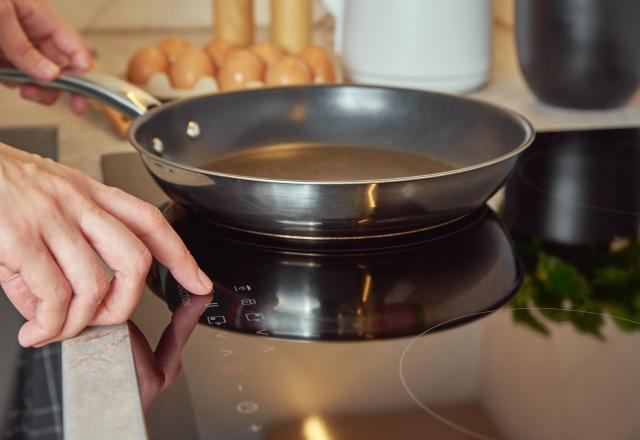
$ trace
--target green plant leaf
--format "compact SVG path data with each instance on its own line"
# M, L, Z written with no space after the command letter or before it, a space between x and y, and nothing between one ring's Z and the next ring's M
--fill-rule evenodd
M540 252L538 262L536 269L536 278L543 290L550 295L545 295L546 299L555 306L562 305L564 299L569 299L575 304L580 304L585 303L591 292L591 288L585 276L573 265L557 257Z

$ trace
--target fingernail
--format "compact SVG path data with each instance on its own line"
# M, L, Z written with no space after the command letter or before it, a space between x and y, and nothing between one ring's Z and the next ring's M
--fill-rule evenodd
M202 285L207 291L208 292L212 290L213 288L213 283L209 277L200 269L198 271L198 275Z
M46 58L40 58L42 59L38 62L37 69L44 78L49 79L54 79L59 75L60 71L59 67L55 64Z

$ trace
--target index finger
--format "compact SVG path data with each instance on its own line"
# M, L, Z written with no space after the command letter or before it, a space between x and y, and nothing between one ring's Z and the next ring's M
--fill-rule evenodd
M95 181L91 189L91 195L95 202L112 215L124 223L147 247L153 256L171 272L175 279L191 293L205 295L212 291L213 283L206 274L202 271L181 239L157 208L130 195L121 190L103 185Z

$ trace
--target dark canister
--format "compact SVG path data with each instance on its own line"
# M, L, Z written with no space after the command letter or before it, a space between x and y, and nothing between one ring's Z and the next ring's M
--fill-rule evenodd
M553 105L584 109L600 109L617 107L625 104L637 89L640 82L640 1L636 0L516 0L516 31L518 52L521 69L530 88L541 100Z

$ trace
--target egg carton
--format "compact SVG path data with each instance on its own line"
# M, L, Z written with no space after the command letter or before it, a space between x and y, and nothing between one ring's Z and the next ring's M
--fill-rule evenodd
M170 101L211 94L221 92L217 79L211 76L204 76L196 83L192 89L180 89L173 86L167 73L159 72L151 76L148 83L140 88L162 101ZM334 60L335 78L335 83L339 84L344 82L344 75L342 65L336 60ZM254 81L247 84L247 89L254 89L266 87L264 81ZM321 76L316 76L313 80L313 85L322 85L326 83Z
M219 92L220 90L217 80L213 77L209 76L204 76L196 83L192 89L183 89L175 88L171 83L168 75L163 72L153 74L149 79L149 82L141 88L155 97L163 101L175 100L210 94Z

